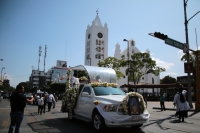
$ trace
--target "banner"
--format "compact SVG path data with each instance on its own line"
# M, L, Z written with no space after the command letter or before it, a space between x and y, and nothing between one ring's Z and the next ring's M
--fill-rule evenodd
M65 61L57 60L56 67L67 67L67 62Z

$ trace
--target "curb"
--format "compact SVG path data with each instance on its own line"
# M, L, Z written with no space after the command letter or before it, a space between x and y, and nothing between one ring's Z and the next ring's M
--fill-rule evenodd
M164 108L167 110L176 111L176 108ZM194 109L191 109L187 111L191 112L196 112L196 110ZM153 109L161 110L161 108L157 107L153 107Z

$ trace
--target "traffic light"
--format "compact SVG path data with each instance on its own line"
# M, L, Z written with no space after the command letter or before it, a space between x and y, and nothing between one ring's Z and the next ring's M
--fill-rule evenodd
M168 36L163 34L159 32L155 32L154 35L154 37L156 37L160 39L165 40L169 37Z

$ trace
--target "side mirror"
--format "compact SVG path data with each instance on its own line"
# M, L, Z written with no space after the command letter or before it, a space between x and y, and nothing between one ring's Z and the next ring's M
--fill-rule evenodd
M90 96L88 92L82 92L81 96L83 97L87 97Z

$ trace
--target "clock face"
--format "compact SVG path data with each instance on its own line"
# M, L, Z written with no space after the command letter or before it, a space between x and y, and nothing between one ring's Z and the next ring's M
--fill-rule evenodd
M101 38L103 37L103 34L99 32L97 35L100 39Z
M90 34L88 34L88 39L90 39Z

